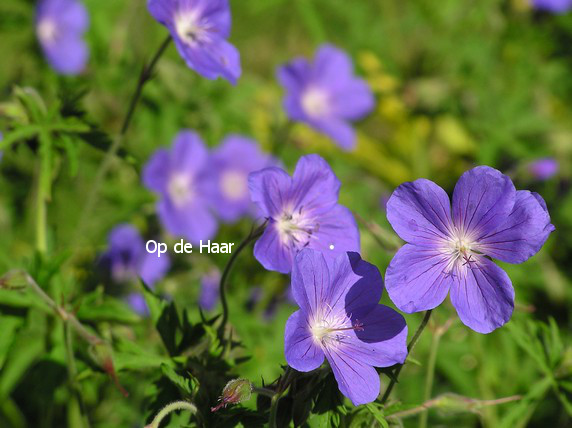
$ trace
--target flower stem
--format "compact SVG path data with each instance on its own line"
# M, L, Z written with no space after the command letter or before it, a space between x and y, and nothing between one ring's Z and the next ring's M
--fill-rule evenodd
M144 428L159 428L160 425L163 419L171 413L175 411L182 410L187 410L194 414L198 411L195 405L189 402L185 401L177 401L167 405L156 415L151 424L148 425Z
M278 383L277 389L274 395L271 400L271 404L269 420L269 428L278 428L277 421L278 408L279 402L283 395L289 387L291 382L294 378L296 372L289 366L287 366L284 374L280 379Z
M277 428L277 418L278 404L281 397L281 394L277 394L271 398L271 404L269 422L269 428Z
M427 367L427 371L425 383L424 398L425 402L429 401L433 387L434 378L437 354L440 340L443 335L450 327L452 320L451 318L442 326L436 328L432 338L429 357ZM419 428L426 428L428 421L428 412L426 411L421 413L419 421Z
M78 230L82 232L88 217L97 202L97 196L104 180L111 167L113 160L119 149L129 128L135 111L142 94L143 89L145 85L152 77L157 64L159 60L169 45L171 40L170 34L163 42L149 63L144 66L140 74L135 91L132 97L124 120L119 133L109 148L96 174L92 188L80 219ZM77 236L83 236L79 232Z
M266 396L272 398L277 394L273 391L267 388L258 387L254 387L252 391L252 392L257 394Z
M85 412L85 405L81 393L80 387L76 379L77 375L77 369L73 349L73 340L71 324L65 321L64 326L64 334L67 364L70 390L71 388L72 400L69 404L71 411L80 413L77 417L80 420L73 419L74 423L76 422L80 423L82 428L89 428L90 426L89 421Z
M421 334L427 325L431 316L432 310L426 311L423 319L421 323L417 329L413 337L407 346L408 354L410 353L417 342ZM398 366L395 370L392 378L381 400L381 404L385 404L389 397L394 387L397 382L398 377L404 365L404 364Z
M37 186L36 217L36 248L39 253L43 255L47 253L47 205L51 192L51 141L49 133L42 129L39 137L40 147L39 152L40 162Z
M226 283L234 264L241 252L252 242L259 238L263 233L267 222L266 222L256 229L252 228L248 236L237 248L232 255L224 269L219 285L219 290L220 298L223 309L222 320L219 329L219 337L222 338L228 321L229 313L229 309L226 294Z

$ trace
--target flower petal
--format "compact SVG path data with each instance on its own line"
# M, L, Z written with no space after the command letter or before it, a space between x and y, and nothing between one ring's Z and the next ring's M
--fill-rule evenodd
M516 200L513 210L504 224L495 230L477 239L478 243L478 249L489 256L510 263L522 263L539 251L546 241L551 232L555 230L554 226L550 223L550 217L543 199L537 194L527 191L517 191Z
M340 390L343 394L351 400L354 405L366 404L373 401L378 397L380 390L380 381L378 373L372 366L365 363L358 357L352 354L345 346L333 349L325 348L324 351L332 369Z
M344 150L352 150L356 145L356 134L352 125L344 120L337 118L329 118L321 120L309 120L308 123L315 128L329 137Z
M372 310L368 306L363 314L359 309L352 314L352 325L361 324L361 330L348 330L347 338L343 338L339 346L347 349L351 355L355 356L361 361L367 364L378 367L386 367L404 363L407 356L407 326L404 317L394 310L386 306L377 304Z
M169 152L165 149L158 149L144 167L142 176L144 185L149 189L158 193L166 192L170 172L169 163L170 163Z
M313 314L320 310L324 303L330 286L330 279L328 267L325 258L320 252L309 249L304 249L297 254L293 267L291 279L293 296L296 302L306 313Z
M298 162L292 178L292 192L290 196L292 202L296 208L302 208L306 215L318 215L334 208L337 203L339 191L341 184L328 164L323 158L314 154L301 157Z
M412 244L434 246L447 239L450 234L452 224L450 210L450 202L447 194L443 189L431 181L424 179L419 179L413 182L408 182L401 185L395 190L387 203L387 218L393 228L402 239Z
M368 84L364 80L354 78L350 81L342 88L335 93L335 108L336 114L345 119L354 121L361 119L372 111L375 106L375 98Z
M183 130L176 135L171 152L171 168L177 171L186 173L191 172L200 173L208 161L208 151L201 137L196 132L189 130Z
M332 262L331 275L331 285L328 290L327 296L325 302L333 313L345 312L348 315L359 310L360 315L364 316L366 307L372 310L377 306L382 295L383 283L381 275L377 267L361 259L360 254L353 252L349 252L339 256Z
M352 60L348 54L342 50L330 44L323 44L316 54L313 70L313 79L316 81L327 83L328 87L333 88L346 85L347 81L353 77L353 65Z
M313 234L308 247L316 250L322 252L327 259L334 258L349 251L360 252L360 236L357 224L350 210L345 207L337 204L333 209L319 218L319 229Z
M163 254L159 258L157 253L150 254L145 250L140 265L138 268L138 274L146 285L152 288L156 282L160 281L165 276L169 269L171 264L169 256L167 254Z
M194 244L198 244L200 240L207 240L213 238L216 233L218 227L216 219L207 208L204 200L197 200L196 198L190 206L181 208L176 207L167 199L159 201L158 208L158 213L162 223L169 233L178 236L185 237L190 242Z
M437 249L406 244L395 255L386 272L386 287L390 298L401 311L408 313L417 312L432 309L441 304L447 295L454 278L453 274L448 273L450 270L448 266L449 257Z
M496 228L505 221L513 209L516 196L516 190L510 178L497 170L486 166L479 166L464 173L460 178L455 187L453 197L453 216L456 227L473 239Z
M288 174L282 169L275 167L269 167L260 171L254 172L249 175L249 188L252 201L258 206L260 214L264 217L271 217L281 215L284 204L289 200L290 190L292 184L292 180Z
M303 372L307 372L315 369L321 366L324 360L324 354L319 345L316 345L309 329L305 313L300 309L291 315L287 321L285 329L285 355L287 363L296 370Z
M83 39L76 35L70 34L63 37L55 43L43 45L44 51L48 61L53 68L59 73L67 75L75 75L79 74L85 69L89 56L89 51L87 45Z
M280 236L275 226L275 223L271 222L265 230L263 234L254 245L254 256L262 265L265 269L287 274L291 272L292 268L292 258L290 248L282 243Z
M505 324L511 317L514 306L514 290L507 274L498 266L484 257L480 257L466 269L466 274L461 276L451 288L451 301L463 323L475 331L486 334Z
M296 58L289 63L279 68L277 72L277 77L282 86L284 86L288 91L297 92L303 90L308 82L311 72L311 64L304 58Z

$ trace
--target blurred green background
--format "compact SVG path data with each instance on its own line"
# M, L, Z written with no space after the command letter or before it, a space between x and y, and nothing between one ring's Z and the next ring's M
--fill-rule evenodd
M140 183L140 169L158 147L167 146L182 127L196 129L210 146L216 146L227 133L240 133L256 138L265 150L278 153L289 172L302 154L318 153L326 158L342 182L340 201L392 237L381 200L402 182L425 176L450 191L461 173L477 164L488 164L511 176L517 188L537 191L546 199L556 230L540 253L522 265L504 265L516 290L516 309L510 324L486 336L462 326L449 302L436 309L432 321L402 373L394 397L404 403L419 404L424 398L426 362L431 348L437 350L437 367L431 397L449 392L486 401L519 394L522 400L465 413L451 407L430 412L429 425L464 427L572 427L572 191L572 14L554 15L533 11L526 0L408 0L231 0L234 24L230 41L241 51L243 74L237 86L205 80L187 68L172 45L159 63L155 78L147 85L124 145L83 228L77 228L97 170L114 135L118 133L142 66L156 50L168 32L150 17L144 0L83 0L92 18L87 38L91 53L88 70L76 79L57 76L44 61L34 34L34 1L4 0L0 1L0 129L6 133L26 123L13 88L32 87L48 108L82 110L92 130L57 158L48 221L49 260L40 262L34 254L35 186L37 179L37 144L30 140L6 150L0 165L0 272L16 268L50 270L51 295L79 309L78 316L115 344L117 375L131 395L125 399L107 378L78 356L80 383L93 427L142 426L162 361L141 355L165 355L150 320L137 317L121 300L108 300L124 291L95 275L95 259L105 250L107 233L120 222L133 222L145 236L157 236L159 226L154 216L154 198ZM0 289L0 427L61 426L69 422L69 399L61 325L23 299ZM357 72L368 80L377 97L376 111L360 124L357 150L345 154L327 139L298 124L286 140L276 138L286 119L281 108L282 91L275 79L275 68L295 56L311 56L322 42L330 42L346 50L355 60ZM231 321L249 359L231 370L256 383L273 380L282 372L284 323L295 307L281 302L270 320L265 314L268 305L288 288L288 277L263 270L248 251L241 255L230 282ZM214 265L223 268L227 256L178 256L170 275L158 287L174 298L194 322L200 320L197 304L200 277ZM385 271L393 253L380 247L375 238L378 229L362 225L362 257ZM527 162L550 156L559 161L559 173L547 181L536 180L528 171ZM218 242L239 242L250 231L250 219L220 228ZM262 288L262 298L254 305L247 304L253 287ZM435 332L450 319L452 323L435 348ZM422 314L405 316L412 333ZM404 426L416 426L416 417L403 419ZM100 303L81 312L85 301Z

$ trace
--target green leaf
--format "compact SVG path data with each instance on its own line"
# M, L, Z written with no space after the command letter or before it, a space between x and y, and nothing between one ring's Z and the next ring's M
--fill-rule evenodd
M187 396L192 396L198 388L199 384L198 380L189 373L187 377L183 376L176 372L174 368L166 364L162 364L161 369L164 375Z
M40 133L41 127L36 124L31 124L29 125L22 125L12 131L5 134L0 142L0 151L6 150L12 145L17 142L34 138Z
M389 428L388 422L386 420L384 416L383 411L376 403L368 403L365 407L374 417L381 425L384 428Z
M131 341L123 340L119 340L116 344L116 348L113 354L113 359L115 367L117 371L126 371L133 370L133 371L149 369L157 369L163 366L172 366L173 362L167 357L157 355Z
M31 366L45 353L45 348L46 316L38 311L30 311L25 327L20 331L10 350L0 375L0 400L4 400L12 391Z
M100 289L86 295L83 299L77 313L77 317L82 321L104 322L113 322L131 324L140 322L141 318L131 310L131 308L124 302L104 294L102 289Z

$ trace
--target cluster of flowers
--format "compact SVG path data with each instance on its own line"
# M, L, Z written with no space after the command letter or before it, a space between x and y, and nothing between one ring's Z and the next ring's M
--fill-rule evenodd
M340 184L322 159L314 155L301 158L292 179L279 169L269 168L250 175L251 196L270 223L255 247L255 257L268 269L292 273L292 293L300 309L291 316L286 325L285 351L288 364L297 370L308 371L320 367L325 357L329 361L341 391L357 405L375 400L379 393L379 378L371 366L384 367L403 362L407 354L406 343L407 329L404 318L391 309L379 304L383 283L379 270L359 257L359 233L350 212L336 203ZM495 258L508 263L522 263L538 252L554 229L544 201L538 194L527 191L517 191L509 177L490 167L482 166L468 171L460 178L454 190L452 204L444 190L433 182L423 179L403 184L394 191L387 204L387 218L398 235L407 242L395 255L386 272L386 286L391 300L402 312L411 313L433 309L442 303L450 291L451 301L463 323L477 332L488 333L505 324L511 317L514 306L514 290L506 273L490 260Z
M337 203L340 183L326 161L315 154L301 157L292 176L276 165L277 161L260 152L255 142L233 135L211 154L194 131L182 131L176 138L171 151L160 149L146 165L143 176L144 185L161 196L156 210L166 231L194 242L213 237L217 229L217 218L228 223L253 212L252 202L257 206L257 215L268 220L262 237L255 243L254 256L266 269L291 274L291 293L299 308L288 320L285 331L285 355L290 366L301 371L316 370L327 358L342 393L356 405L376 400L381 382L374 368L403 363L407 356L407 325L402 315L379 303L384 285L379 269L361 259L359 231L351 211ZM386 286L391 300L402 312L409 313L433 309L442 303L448 294L462 322L479 333L489 333L509 321L514 307L514 292L509 276L490 259L520 264L539 251L553 229L545 202L538 194L516 190L510 178L491 167L481 166L466 172L457 182L451 203L444 189L425 179L400 185L386 203L387 218L398 235L407 243L397 252L386 272ZM351 123L372 111L375 102L366 82L355 77L349 56L328 44L320 48L313 63L299 57L278 70L278 78L287 91L284 106L291 120L303 122L328 135L344 149L353 148L356 139ZM241 73L240 54L227 40L232 25L228 0L148 0L150 14L168 29L178 50L190 68L209 79L223 77L234 84ZM37 33L50 64L63 73L75 73L83 68L87 56L82 37L87 25L87 13L76 0L43 0L38 8ZM112 247L107 256L117 279L136 274L152 285L169 267L168 259L148 258L137 230L124 225L110 235Z

